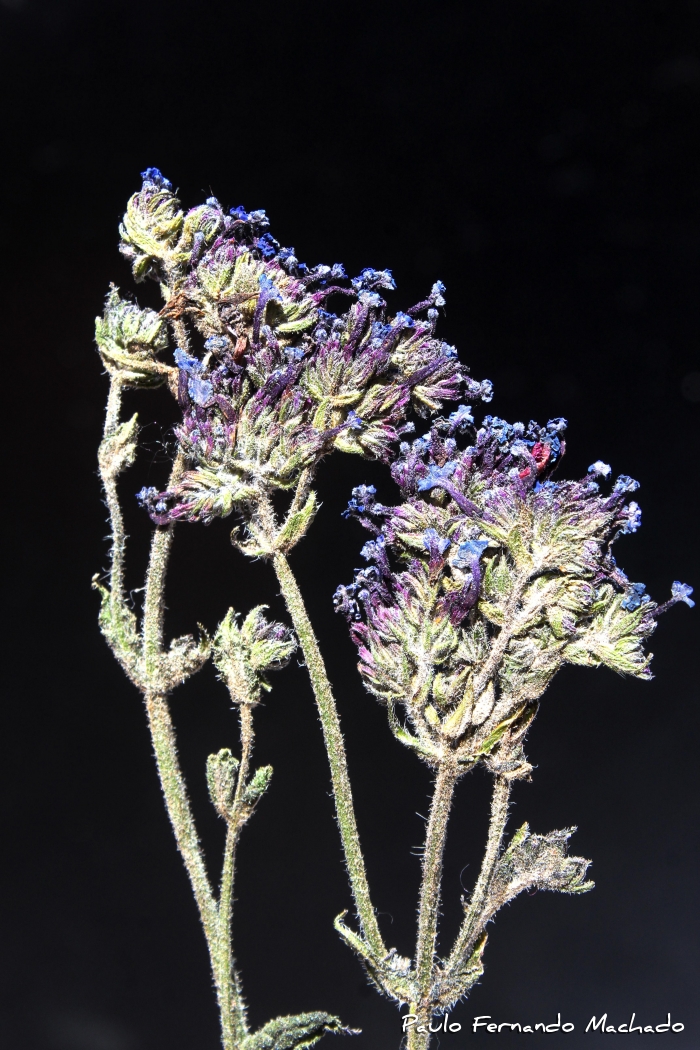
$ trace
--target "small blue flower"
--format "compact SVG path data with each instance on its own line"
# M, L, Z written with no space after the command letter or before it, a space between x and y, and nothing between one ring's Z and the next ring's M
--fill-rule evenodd
M634 492L640 487L637 481L626 475L620 475L617 479L614 486L614 492L621 493Z
M270 259L275 255L279 247L279 244L268 232L257 239L257 246L262 253L265 259Z
M466 390L467 396L477 398L487 403L491 401L493 396L493 385L491 381L487 379L479 382L468 377L466 379Z
M437 280L433 285L431 291L431 298L435 307L439 307L444 306L446 301L443 294L446 292L446 288L442 281Z
M479 559L484 551L488 546L488 541L474 540L470 540L461 544L452 559L452 565L460 569L466 569L471 567L474 558Z
M198 406L203 407L208 403L212 396L213 390L213 386L211 382L195 377L191 377L188 382L188 391L191 398Z
M346 509L343 513L344 518L348 516L352 513L357 513L361 514L371 509L375 504L376 487L372 485L360 485L352 489L352 497Z
M144 185L149 184L158 189L162 189L168 191L172 191L172 183L162 175L159 169L154 167L150 167L141 173Z
M212 335L205 340L204 345L205 350L209 351L222 352L226 350L230 347L231 343L227 336L216 336Z
M249 214L243 206L239 206L230 209L230 214L233 218L243 222L248 222L250 218Z
M599 460L588 467L588 473L593 475L607 478L611 473L611 466Z
M414 327L415 323L413 319L406 313L399 311L396 315L393 321L393 325L394 329L402 329Z
M621 603L622 608L628 611L633 611L640 607L643 603L650 601L649 597L645 592L647 587L642 583L631 583L625 597Z
M641 526L641 509L636 502L632 502L624 508L626 515L626 519L621 530L622 534L628 534L636 532Z
M212 208L220 210L221 206L217 198L212 196L212 197L206 199L206 205Z
M192 376L198 375L202 371L203 367L202 363L197 359L189 356L178 346L174 352L174 360L179 369Z
M264 294L266 299L275 299L279 301L283 299L281 292L265 273L259 275L259 284L261 289L261 293Z
M136 499L142 506L146 506L152 499L158 496L158 490L154 487L143 487L136 495Z
M270 225L265 211L259 209L251 212L248 216L248 221L261 228L265 228Z
M369 308L379 309L384 303L380 295L373 291L361 290L358 296L358 301L363 305Z
M294 248L281 248L278 254L278 260L285 270L289 272L293 271L297 267L298 263Z
M364 423L354 410L350 410L347 417L346 422L350 429L354 431L361 431L364 427Z
M433 528L427 528L423 534L423 543L430 556L431 560L442 556L447 549L451 544L450 540L446 538L440 537L439 533Z
M442 467L438 467L434 465L429 466L427 476L419 481L417 487L418 491L425 491L430 490L436 487L442 487L444 482L448 481L451 476L455 471L457 464L453 462L448 462Z
M468 426L474 423L474 418L472 412L471 406L460 404L456 410L447 418L450 425L450 431L453 432L456 430L462 431Z
M691 608L695 606L695 601L690 598L690 596L693 592L693 587L690 586L679 581L673 581L671 591L673 599L684 602Z
M430 447L430 439L429 435L423 435L423 436L416 438L412 443L413 450L417 455L422 456ZM409 447L406 442L406 447L405 451L409 452Z
M361 556L368 561L374 561L383 556L386 541L383 536L379 536L376 540L369 541L365 543L360 552Z
M372 290L378 288L390 290L395 289L395 283L390 270L375 270L372 268L366 268L361 273L359 277L353 279L351 283L354 289L358 292L365 289Z

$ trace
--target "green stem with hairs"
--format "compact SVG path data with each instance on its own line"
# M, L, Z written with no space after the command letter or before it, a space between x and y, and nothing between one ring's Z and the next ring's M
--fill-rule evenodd
M427 1029L434 1012L432 989L434 981L434 965L440 904L444 852L449 815L456 783L461 773L450 761L444 761L438 766L426 835L423 859L415 964L420 999L410 1006L410 1013L415 1014L419 1020L409 1029L407 1047L411 1050L424 1050L429 1045L430 1035ZM418 1027L424 1027L425 1032L417 1032Z
M494 782L487 844L479 876L473 892L458 936L446 966L449 971L470 954L481 930L481 918L496 864L499 859L508 812L508 806L511 789L511 780L502 776L496 776Z
M250 703L239 703L241 755L235 794L230 816L227 822L227 831L224 858L219 896L218 931L218 944L217 948L219 972L229 978L222 983L221 1003L222 1015L228 1017L235 1046L239 1046L247 1033L246 1013L234 962L232 940L232 921L236 852L239 836L246 818L242 809L242 795L247 780L254 739L252 708Z
M318 644L297 583L286 557L280 552L274 552L273 561L278 581L303 652L316 701L329 760L337 816L345 857L358 917L365 937L377 956L381 958L387 954L371 901L363 854L361 850L353 803L344 742L335 700Z

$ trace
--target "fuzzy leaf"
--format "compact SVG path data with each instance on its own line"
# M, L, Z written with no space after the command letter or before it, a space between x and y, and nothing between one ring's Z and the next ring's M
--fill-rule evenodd
M242 797L245 804L253 807L268 788L273 772L272 766L268 765L257 769L257 770L246 786Z
M203 667L210 655L210 643L208 638L203 637L197 642L192 635L186 635L175 639L171 642L169 650L159 657L159 672L158 679L159 687L169 692L177 686L181 684Z
M318 509L316 493L312 491L309 495L303 508L289 515L277 535L275 541L275 548L285 553L289 552L305 534L313 520Z
M131 419L118 425L115 430L103 439L99 447L98 458L102 474L106 477L115 478L135 461L138 432L138 417L135 413Z
M101 584L96 574L92 581L93 589L99 590L101 601L99 620L100 629L117 659L132 682L139 687L142 685L141 664L142 644L136 616L125 604L114 599L110 590Z
M572 828L552 832L546 835L532 835L527 824L523 824L514 835L512 841L499 860L489 890L488 917L524 890L536 889L556 891L573 894L586 892L593 888L593 882L584 880L591 861L567 855L568 840L576 829Z
M334 927L343 939L359 957L368 975L381 991L390 998L400 1003L413 1001L420 994L411 960L398 955L395 949L391 949L382 957L377 956L368 943L343 922L345 911L334 920Z
M206 766L207 782L211 800L220 815L226 818L232 805L236 788L239 761L234 757L229 749L223 749L216 753L208 756Z
M346 1028L338 1018L324 1012L312 1012L303 1014L278 1018L267 1023L257 1032L247 1036L243 1041L242 1050L301 1050L314 1045L327 1033L351 1034L352 1030Z
M450 968L439 975L436 991L436 999L440 1006L441 1010L448 1010L467 994L484 973L484 967L482 959L487 940L487 933L482 933L472 950L464 959L460 959Z

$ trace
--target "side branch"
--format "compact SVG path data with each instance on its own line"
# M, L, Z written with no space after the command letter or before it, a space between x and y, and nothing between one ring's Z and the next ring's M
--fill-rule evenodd
M277 551L274 555L274 566L282 592L304 655L317 704L330 766L335 805L349 875L358 916L366 939L378 957L386 956L387 950L384 945L371 901L364 860L361 849L354 810L344 742L335 701L322 656L299 589L286 557Z
M218 932L218 909L207 874L186 788L179 763L174 729L166 696L152 693L145 697L146 708L158 771L168 813L179 849L189 876L208 943L213 954ZM217 986L220 979L217 973Z
M508 815L508 805L511 789L511 780L502 776L496 776L492 796L490 823L486 848L479 876L466 911L464 919L452 952L446 965L447 972L453 969L471 952L481 931L482 920L487 902L489 886L500 855L503 836Z

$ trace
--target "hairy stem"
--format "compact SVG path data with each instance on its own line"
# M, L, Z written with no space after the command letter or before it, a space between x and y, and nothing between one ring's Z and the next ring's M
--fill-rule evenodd
M487 844L479 876L476 884L459 933L446 967L449 970L470 953L481 930L481 922L493 873L500 854L504 831L508 815L508 805L511 789L511 781L505 777L495 776Z
M146 697L146 707L160 781L177 844L189 876L210 950L217 944L218 918L217 906L206 871L204 860L178 758L174 729L166 696L150 692Z
M355 816L344 742L335 701L322 656L297 583L286 558L281 552L275 552L274 565L282 592L303 652L317 704L329 761L337 816L349 876L358 917L365 937L375 953L381 958L386 952L372 904Z
M163 653L164 598L167 569L173 538L173 525L156 528L152 540L147 574L143 624L143 649L148 687L145 698L148 718L160 782L178 847L190 880L207 941L220 1009L223 1047L227 1050L234 1050L239 1043L237 1031L241 1011L232 964L230 944L222 953L220 913L207 873L204 858L179 761L175 733L170 713L167 694L158 688L160 659ZM169 486L176 481L183 468L182 456L178 455L172 469ZM230 911L227 926L230 931Z
M101 478L105 494L105 498L109 515L112 544L110 554L110 591L113 608L124 600L124 569L126 538L123 516L117 490L118 472L114 470L103 450L107 441L114 433L118 425L121 409L123 386L119 378L111 376L104 426L103 440L98 457Z
M432 987L434 980L434 961L436 946L444 852L449 817L455 785L460 773L449 762L440 764L436 775L433 796L426 834L422 869L423 873L420 896L415 966L420 998L417 1003L411 1004L410 1012L416 1014L419 1020L409 1031L408 1044L409 1050L422 1050L429 1045L429 1032L418 1033L416 1027L427 1027L433 1016Z
M239 708L240 716L241 754L236 791L230 817L227 823L227 831L219 899L218 922L219 926L217 951L219 972L229 978L221 983L220 999L222 1016L227 1018L234 1046L239 1046L247 1032L245 1009L234 964L232 937L232 920L236 849L245 818L242 811L242 794L247 780L254 739L252 708L250 704L240 703Z

